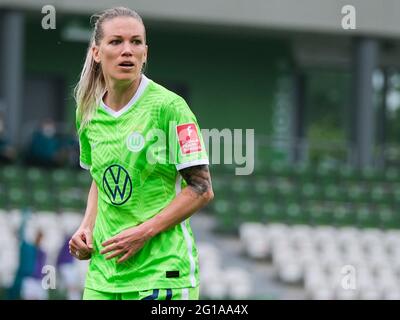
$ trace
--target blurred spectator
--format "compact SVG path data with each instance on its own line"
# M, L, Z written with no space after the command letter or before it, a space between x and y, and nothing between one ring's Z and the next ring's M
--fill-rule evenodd
M48 291L42 287L42 276L43 278L42 270L45 265L46 261L46 254L41 247L41 242L43 238L43 233L40 231L38 231L35 241L34 245L31 244L31 249L34 254L34 259L30 261L32 268L32 272L27 276L23 278L21 288L21 298L24 300L48 300Z
M19 252L19 266L16 272L13 284L7 291L7 299L13 300L21 298L21 286L23 278L33 273L32 272L35 258L35 253L32 245L28 243L25 239L25 235L26 227L28 220L30 219L31 213L29 210L23 210L22 215L22 219L20 227L18 231L18 237L20 245Z
M16 152L15 148L11 146L11 145L6 138L6 134L4 117L0 114L0 163L6 164L14 162L16 159Z
M76 135L75 128L76 127L73 127L66 130L66 134L63 138L63 149L65 150L66 158L66 165L70 167L76 168L80 168L79 161L80 150L79 149L79 142Z
M80 300L82 297L82 286L80 282L79 270L78 267L69 251L69 241L72 236L67 236L69 237L65 237L64 243L60 250L57 260L57 265L60 276L62 286L66 291L66 296L67 300Z
M19 258L19 266L15 276L13 286L8 290L7 298L13 300L17 299L36 300L40 300L47 299L47 291L43 289L41 284L42 278L42 269L45 264L46 256L45 252L40 247L43 236L42 232L39 230L36 235L35 243L33 244L25 240L24 235L25 224L26 220L21 224L20 236L21 242Z
M65 152L63 151L62 144L60 140L57 136L57 132L55 122L51 119L45 119L39 128L33 134L30 146L28 148L26 156L28 164L33 165L49 167L53 167L58 166L63 164L65 160Z

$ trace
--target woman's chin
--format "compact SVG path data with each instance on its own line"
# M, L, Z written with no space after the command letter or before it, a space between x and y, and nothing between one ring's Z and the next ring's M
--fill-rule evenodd
M126 73L124 74L117 74L114 78L115 80L120 81L133 81L139 78L140 76L140 74Z

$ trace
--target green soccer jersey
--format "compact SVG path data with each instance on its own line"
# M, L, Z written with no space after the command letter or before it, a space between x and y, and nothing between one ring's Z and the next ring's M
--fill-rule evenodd
M185 185L178 171L187 167L209 163L203 139L196 119L184 99L142 75L140 86L131 101L117 113L101 102L90 121L79 134L81 167L89 169L98 189L98 211L93 233L94 249L87 274L85 286L91 289L108 292L128 292L154 289L196 287L199 283L198 254L188 219L150 239L140 251L123 263L117 264L115 259L105 260L105 256L99 253L103 248L100 244L122 231L140 224L162 211L176 196ZM77 116L77 129L80 125L79 116Z

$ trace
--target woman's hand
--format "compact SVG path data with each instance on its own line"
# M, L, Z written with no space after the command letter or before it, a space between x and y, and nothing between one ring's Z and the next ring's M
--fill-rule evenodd
M149 238L151 237L149 232L144 231L143 225L131 228L130 228L123 231L117 235L102 243L104 249L99 252L104 255L104 254L111 253L105 258L108 260L116 257L121 256L117 261L117 263L121 263L127 260L141 249Z
M92 231L88 228L79 228L71 238L69 242L69 250L71 255L80 260L87 260L91 258L91 254L93 249Z

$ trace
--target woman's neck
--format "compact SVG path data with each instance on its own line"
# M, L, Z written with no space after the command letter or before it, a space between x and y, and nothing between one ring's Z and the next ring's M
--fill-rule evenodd
M107 84L107 91L103 99L104 103L109 107L115 111L118 111L124 107L132 98L136 92L139 86L141 81L141 76L132 82L126 83L128 82L115 82Z

